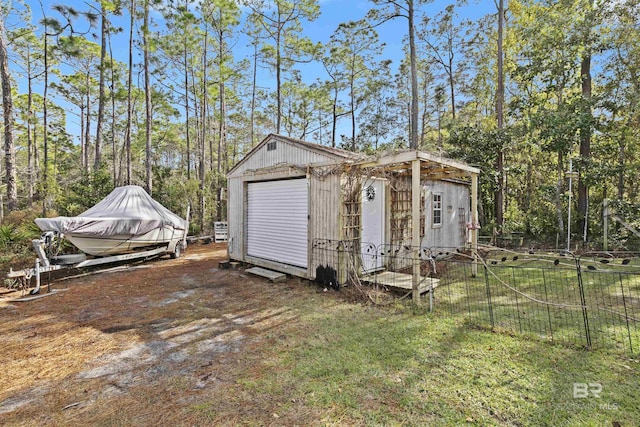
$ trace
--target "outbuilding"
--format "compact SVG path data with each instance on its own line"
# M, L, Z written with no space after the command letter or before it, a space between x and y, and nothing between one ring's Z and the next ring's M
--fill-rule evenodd
M477 189L479 169L460 162L417 150L404 150L377 156L369 156L283 136L271 134L249 152L228 174L228 252L231 259L314 280L327 266L327 261L319 259L318 245L339 242L340 248L359 252L357 266L350 266L363 274L384 269L388 260L382 255L386 248L403 247L416 249L437 247L442 248L477 247ZM345 268L335 262L331 269ZM419 278L419 265L414 270Z

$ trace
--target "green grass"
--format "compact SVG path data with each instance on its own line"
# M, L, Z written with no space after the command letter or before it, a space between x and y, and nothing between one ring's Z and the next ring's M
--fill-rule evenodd
M484 268L480 268L478 277L473 279L462 272L463 266L451 262L440 282L439 295L453 314L465 313L473 324L561 343L597 348L614 349L632 356L640 354L640 272L635 266L604 266L600 263L594 271L583 266L582 277L585 307L584 311L576 268L565 262L556 266L551 262L525 260L514 262L509 259L505 262L489 263L486 277ZM491 311L488 303L489 297L491 301Z
M289 337L285 350L269 356L263 367L263 375L251 380L251 392L282 399L281 412L293 411L296 405L289 402L301 402L314 413L322 414L319 425L485 425L598 426L636 425L640 417L640 389L637 381L640 365L631 355L638 355L640 344L636 322L612 313L640 313L638 293L638 274L601 274L601 267L582 274L593 350L587 351L585 325L575 270L568 262L556 264L552 259L546 262L524 260L493 266L492 275L470 278L468 265L453 263L441 266L440 285L436 292L436 311L432 314L407 304L384 309L349 305L333 307L320 314L315 310L303 318L302 331ZM492 295L494 332L490 331L491 321L487 301L487 288ZM624 289L626 300L620 298Z
M255 395L269 396L282 404L280 412L294 411L298 402L322 415L321 424L406 425L618 425L634 425L640 417L638 401L640 394L636 379L640 369L637 361L612 353L579 350L545 342L469 328L461 318L441 311L431 314L401 306L385 309L340 304L319 316L317 310L301 318L302 329L287 337L287 346L277 345L279 351L266 355L260 376L246 381L242 386ZM574 383L599 383L602 387L601 398L573 398Z

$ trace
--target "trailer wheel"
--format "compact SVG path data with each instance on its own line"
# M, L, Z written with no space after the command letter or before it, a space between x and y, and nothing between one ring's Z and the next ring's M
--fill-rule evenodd
M62 255L55 256L50 259L50 263L54 265L69 265L79 263L86 260L86 254L66 254Z
M175 246L174 251L170 253L170 258L172 259L176 259L180 257L182 252L182 243L178 242Z

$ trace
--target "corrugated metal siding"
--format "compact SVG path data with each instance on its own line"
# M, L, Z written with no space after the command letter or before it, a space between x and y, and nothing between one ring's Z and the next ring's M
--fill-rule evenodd
M314 152L291 144L276 138L271 139L276 142L276 146L275 150L268 151L267 143L249 157L235 170L231 176L235 177L243 175L245 171L273 167L279 165L296 165L303 166L325 162L336 161L333 157Z
M290 180L270 181L248 184L247 210L247 255L306 268L308 263L308 253L309 181L305 179L294 179Z

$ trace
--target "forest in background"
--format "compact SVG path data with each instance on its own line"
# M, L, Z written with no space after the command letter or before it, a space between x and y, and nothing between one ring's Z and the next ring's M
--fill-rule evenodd
M141 184L158 201L182 216L191 203L192 233L208 233L214 221L225 219L226 172L269 133L277 133L326 145L372 153L412 147L462 160L480 168L480 218L484 233L519 231L538 241L565 241L568 204L573 202L573 240L602 244L602 202L608 198L612 210L633 225L639 225L640 7L637 0L602 1L578 0L500 0L476 19L466 19L465 9L477 7L472 0L443 6L438 13L425 14L427 0L370 0L361 20L340 23L324 44L305 35L305 26L317 19L323 9L319 0L90 0L75 7L16 0L0 6L0 67L2 83L3 134L0 245L20 239L34 216L76 215L94 204L118 185ZM403 59L397 64L384 56L384 30L390 21L401 22L405 31ZM621 226L609 238L629 246L629 231ZM127 42L128 59L113 56L115 40ZM304 77L311 64L325 71L322 79ZM567 176L570 166L575 173L571 195ZM271 79L268 85L259 77L266 70Z

